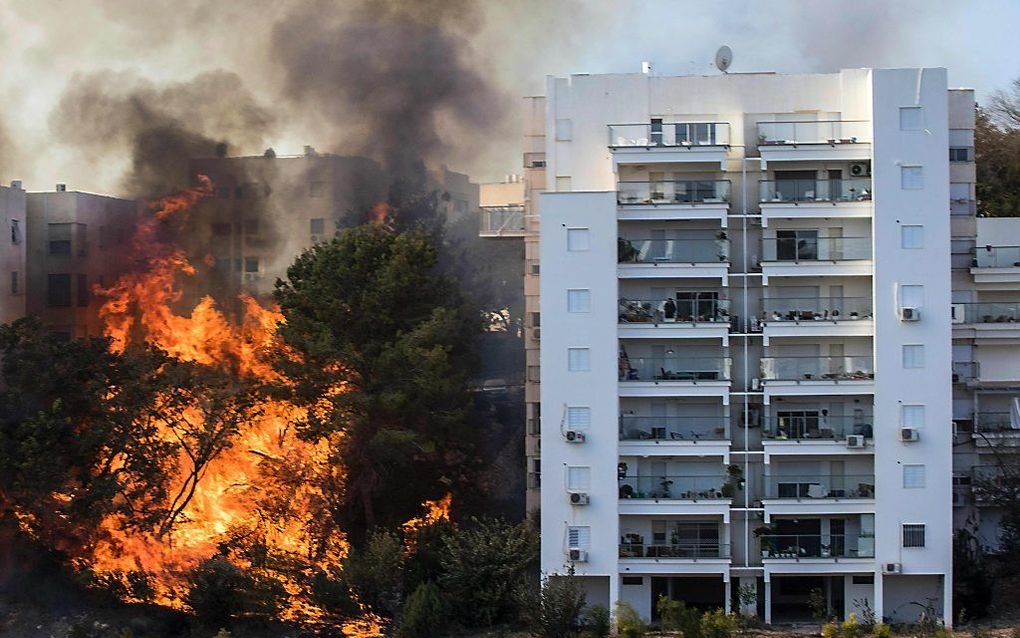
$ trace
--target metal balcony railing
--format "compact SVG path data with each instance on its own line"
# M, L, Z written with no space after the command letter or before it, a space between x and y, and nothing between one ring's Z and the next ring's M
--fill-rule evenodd
M818 414L811 415L774 416L767 419L763 431L764 436L771 440L845 440L848 435L862 435L868 437L873 436L872 416L835 416Z
M681 416L654 416L620 415L619 437L620 441L717 441L726 440L727 434L728 418L720 416L711 417Z
M618 182L617 200L620 205L713 204L730 202L730 180L659 180L657 181L622 181Z
M873 360L871 356L801 357L762 357L761 362L761 370L762 378L768 380L797 381L819 381L864 380L874 378Z
M520 206L501 206L497 207L480 207L479 216L480 224L479 231L481 235L523 234L525 227L524 208Z
M676 299L671 297L647 300L620 298L618 302L618 323L624 324L645 323L727 323L730 319L730 300L714 298L706 294L703 298Z
M856 474L852 475L810 475L766 476L766 487L765 498L774 499L794 499L798 500L811 499L867 499L874 498L874 490L875 482L873 474Z
M846 144L869 143L871 139L871 130L868 121L842 120L829 120L825 121L803 121L799 122L785 121L759 122L757 126L759 146L811 144Z
M613 149L618 148L638 147L645 148L714 146L728 146L730 142L730 133L729 124L725 122L688 122L678 123L652 122L633 124L613 124L608 126L609 139L608 146Z
M731 359L726 357L673 357L649 358L619 357L619 381L629 382L644 381L685 381L689 382L730 380Z
M834 237L763 238L763 261L785 261L792 262L869 260L872 256L871 237Z
M966 323L1010 323L1020 321L1020 302L978 302L972 303L953 304L964 306L964 319Z
M619 495L621 499L696 500L718 500L731 498L732 494L724 496L723 491L727 478L721 475L715 476L674 476L649 476L627 477L620 480Z
M729 240L724 237L713 239L636 239L618 238L618 263L725 263L729 261L730 247Z
M975 250L975 254L974 265L978 268L1003 268L1020 267L1020 246L998 246L987 245L983 246L978 246Z
M619 544L619 558L623 559L630 558L685 559L713 559L730 557L730 544L703 542L679 542L666 544L624 543Z
M872 197L872 182L870 178L844 178L840 179L801 179L779 180L760 180L760 203L786 203L870 201Z
M872 317L872 301L870 297L785 297L781 298L763 300L764 321L769 322L834 321L853 321Z
M762 555L765 559L788 558L818 558L822 559L835 558L874 558L874 536L861 534L839 534L817 535L791 534L767 534L759 537Z

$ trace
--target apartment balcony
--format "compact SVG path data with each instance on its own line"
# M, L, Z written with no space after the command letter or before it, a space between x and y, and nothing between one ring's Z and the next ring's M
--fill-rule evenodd
M480 219L479 237L510 238L523 237L525 233L525 219L523 206L494 206L492 207L481 207L479 211Z
M874 371L872 356L852 356L818 357L792 356L794 357L762 357L761 362L761 381L767 395L874 394Z
M608 126L608 146L612 153L615 172L622 165L668 163L712 163L718 165L720 170L725 170L725 163L730 141L729 123L723 122L694 122L674 123L653 122L633 124L617 124Z
M719 220L720 226L725 227L730 203L731 182L727 180L660 180L656 181L619 181L617 194L618 208L618 219L622 221L639 220L661 221L670 220L695 220L704 219Z
M1020 340L1020 302L978 302L976 303L953 303L951 314L954 327L954 336L958 338L972 338Z
M874 450L872 441L873 433L872 416L838 416L816 414L771 417L767 419L762 431L766 462L773 456L790 455L817 455L872 454ZM864 443L858 447L857 443Z
M713 239L638 239L618 238L618 277L623 278L711 278L725 281L729 271L730 243L724 235Z
M770 277L862 276L869 276L873 273L872 252L872 241L870 237L815 237L794 236L763 238L761 267L765 284Z
M1008 411L991 411L981 410L975 416L972 436L976 447L1007 447L1012 448L1020 446L1020 414L1014 414Z
M619 397L700 396L728 396L731 379L731 359L727 357L654 357L640 358L621 356L619 362Z
M620 570L638 573L700 573L717 565L727 566L730 562L731 552L730 544L716 542L682 542L659 544L647 544L643 542L626 542L619 545Z
M759 199L763 226L768 227L770 219L817 218L864 218L872 216L872 182L870 178L849 178L845 179L825 179L761 180L759 184L760 192Z
M775 337L812 337L816 338L831 337L874 336L874 326L871 297L808 297L802 298L784 297L763 299L763 316L761 324L766 346L769 339Z
M994 289L999 285L1020 283L1020 246L997 246L988 245L977 247L970 271L978 288Z
M866 559L870 563L874 558L875 539L872 534L764 534L759 537L762 561L773 564L804 561L837 563L845 560Z
M675 337L716 338L727 343L730 327L730 301L706 295L704 299L676 299L672 298L642 299L619 298L618 303L618 333L620 338L652 338Z
M797 475L765 477L765 491L762 501L765 508L766 522L770 522L772 516L799 516L852 513L865 514L874 512L875 479L873 474L847 474L843 475Z
M952 380L954 384L959 383L969 383L978 379L980 375L980 366L978 362L964 362L954 361L952 364Z
M777 161L857 161L871 160L871 123L866 121L832 120L799 122L785 121L759 122L757 126L758 138L758 150L764 165Z
M733 497L732 487L727 487L728 476L720 475L690 476L673 475L663 476L631 476L620 479L619 488L619 514L648 515L673 514L716 515L724 516L728 521L729 509Z
M723 458L723 463L728 463L730 447L729 432L729 418L722 416L642 416L629 414L620 416L619 433L619 454L642 457L647 456L718 456Z

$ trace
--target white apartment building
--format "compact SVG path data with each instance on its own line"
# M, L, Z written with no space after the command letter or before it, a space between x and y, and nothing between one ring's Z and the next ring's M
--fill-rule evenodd
M540 405L529 414L540 418L542 569L549 574L572 568L585 580L590 603L627 602L652 621L660 594L700 605L760 613L767 622L804 619L809 592L820 589L834 614L867 613L895 622L916 619L926 605L952 623L951 588L953 415L965 415L962 395L979 391L952 381L953 361L976 360L957 343L949 311L951 301L989 303L1005 299L989 281L1019 281L1020 253L988 270L980 252L982 228L967 211L978 249L971 293L951 291L951 237L968 235L966 215L951 216L949 147L973 146L973 93L948 90L945 69L858 69L811 75L747 74L663 77L643 73L549 78L545 98L531 98L527 154L541 158L541 171L526 175L529 206L537 195L537 229L541 275ZM953 194L973 202L973 166L954 171ZM1012 337L986 330L973 339ZM1003 410L999 395L987 405Z

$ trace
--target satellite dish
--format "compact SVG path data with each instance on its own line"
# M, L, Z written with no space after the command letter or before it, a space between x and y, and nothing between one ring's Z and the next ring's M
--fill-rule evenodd
M726 73L732 62L733 54L729 46L723 45L717 50L715 57L715 65L721 72Z

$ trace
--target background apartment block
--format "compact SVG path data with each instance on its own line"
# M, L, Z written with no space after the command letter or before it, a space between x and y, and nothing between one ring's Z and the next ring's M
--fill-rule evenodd
M926 603L951 624L952 479L946 471L953 453L950 298L950 154L973 138L973 93L947 90L945 69L857 69L814 75L736 74L705 77L662 77L634 74L549 78L544 103L544 184L539 196L542 339L541 357L542 568L552 574L573 567L585 580L591 603L625 600L650 619L659 594L728 610L749 591L767 622L804 617L809 591L820 588L833 613L843 616L871 607L881 619L912 620ZM952 188L973 194L973 168L954 169Z
M26 212L26 195L19 181L13 181L10 187L0 186L0 217L4 234L0 239L0 275L4 278L0 282L0 323L6 323L25 315L25 265L26 247L25 234Z

